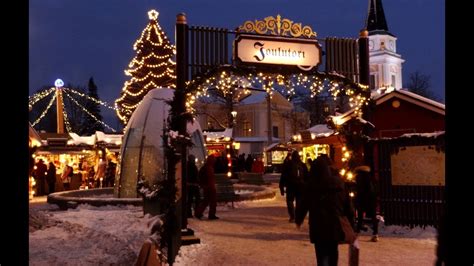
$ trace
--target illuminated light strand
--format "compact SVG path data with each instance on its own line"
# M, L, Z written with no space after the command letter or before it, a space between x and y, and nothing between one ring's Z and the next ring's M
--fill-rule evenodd
M176 63L171 59L176 53L176 47L171 45L166 35L162 30L157 19L159 13L155 10L150 10L148 14L150 21L141 34L139 39L134 43L133 48L138 53L127 66L130 68L124 71L125 75L131 77L130 81L125 82L120 97L115 102L115 107L122 106L121 110L116 110L117 115L122 122L126 122L131 113L138 105L141 101L144 95L151 89L159 87L167 87L176 88L174 80L176 79L175 68ZM142 55L147 51L142 50L143 46L151 48L152 52L146 55ZM143 75L143 68L151 68ZM165 60L165 62L158 63L152 60ZM160 71L161 67L165 67L166 70ZM139 85L135 89L131 85ZM162 86L157 86L157 84L162 84ZM129 102L136 102L135 104Z
M55 89L54 87L37 93L36 93L29 97L29 105L33 106L36 103L42 99L49 95L56 90Z
M40 116L36 121L32 123L32 127L34 127L46 114L50 109L54 102L56 98L56 94L53 94L53 96L50 101L48 105Z
M63 110L64 121L66 126L66 130L69 132L72 132L72 130L67 114L65 106L64 101L61 101L61 103L63 108L62 112Z
M132 72L139 70L139 67L146 66L144 67L152 68L156 68L168 65L168 64L175 65L177 64L173 61L172 62L171 58L164 62L157 64L148 64L144 62L142 62L146 60L137 61L139 60L133 59L131 64L129 64L130 69L131 68L135 65L138 65L138 67L133 69L127 70L125 71Z
M112 130L114 132L116 132L117 131L102 121L99 120L96 116L91 113L84 107L79 103L72 97L68 94L66 94L67 97L71 99L74 103L90 116L97 122Z
M116 107L112 106L111 106L107 103L92 97L84 93L79 92L75 90L67 88L63 88L64 90L64 91L73 93L77 95L85 98L103 106L113 110L116 110Z

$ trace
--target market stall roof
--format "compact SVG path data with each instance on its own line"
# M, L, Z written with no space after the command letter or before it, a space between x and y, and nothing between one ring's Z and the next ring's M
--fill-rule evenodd
M90 136L80 136L75 133L69 133L70 139L69 141L68 139L68 145L94 145L96 141L95 136L95 134Z
M315 135L315 137L326 137L333 134L334 132L334 130L329 128L327 124L318 124L306 130Z
M98 143L102 142L109 143L117 145L120 145L122 141L123 134L106 134L101 131L96 131L95 135L96 137L96 142Z
M288 148L286 144L282 143L274 143L272 144L267 146L265 149L266 152L277 151L288 151Z
M41 146L42 144L42 139L36 130L32 127L31 123L29 123L29 138L31 142L32 146Z
M235 141L242 142L266 142L268 139L268 137L261 136L263 137L237 137L236 136ZM278 142L281 140L278 138L273 137L272 140L272 142Z
M214 132L210 131L203 131L203 136L204 134L205 138L216 139L222 139L227 138L231 139L232 137L232 133L233 129L231 128L227 128L223 131L218 131Z

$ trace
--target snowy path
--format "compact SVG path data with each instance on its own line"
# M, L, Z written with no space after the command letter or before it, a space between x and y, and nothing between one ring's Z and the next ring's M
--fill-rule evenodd
M217 215L222 219L213 221L192 219L188 220L189 226L201 240L201 244L182 247L174 265L315 265L314 247L309 243L307 219L300 230L288 221L284 198L277 194L275 199L236 203L234 209L227 206L218 206ZM30 242L29 247L30 265L133 265L141 246L148 235L147 223L151 220L148 216L144 217L140 207L127 206L99 208L81 204L76 210L60 211L53 205L32 203L30 207ZM432 227L425 230L419 228L411 229L394 226L387 227L381 226L380 242L374 243L369 241L370 237L368 233L359 237L361 245L360 265L433 265L435 258L436 232ZM339 250L339 265L347 265L348 245L340 245Z
M189 228L196 230L195 235L201 239L201 245L193 246L185 246L181 248L182 259L178 257L176 265L316 265L313 245L309 241L307 219L299 231L294 224L288 222L285 200L278 193L276 199L242 203L235 209L222 209L216 214L222 219L213 221L189 219ZM360 265L433 265L435 258L435 232L433 228L425 230L418 229L410 230L399 227L380 227L381 237L379 243L370 242L370 235L366 233L358 238L361 244ZM339 265L348 265L348 245L340 245L339 250Z

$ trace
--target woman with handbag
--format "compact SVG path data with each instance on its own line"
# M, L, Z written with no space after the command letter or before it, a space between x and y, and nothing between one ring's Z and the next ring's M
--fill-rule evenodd
M341 220L347 220L350 225L349 230L352 231L353 211L350 202L349 196L340 177L333 174L330 168L331 162L329 158L323 155L318 157L312 164L310 172L310 177L304 191L302 200L296 207L296 212L295 223L299 229L309 211L309 227L310 241L314 244L315 248L316 258L318 266L337 266L338 260L338 245L342 243L351 242L355 241L355 235L349 236L344 233Z

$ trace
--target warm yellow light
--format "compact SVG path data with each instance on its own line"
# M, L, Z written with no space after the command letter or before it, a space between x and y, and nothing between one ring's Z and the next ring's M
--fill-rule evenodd
M237 150L240 149L240 143L238 142L234 142L233 144L235 149Z
M348 158L349 156L350 158L350 154L347 150L344 154L344 157Z
M229 149L230 147L230 145L226 145L226 148Z
M346 172L346 170L345 169L341 169L339 173L340 173L341 176L344 176Z
M350 197L354 197L355 196L354 192L351 192L349 193Z
M229 171L227 174L228 177L230 178L232 175L233 174Z
M347 175L347 180L352 180L353 178L353 173L352 172L348 172Z
M346 146L343 146L342 149L342 151L346 151L347 150Z

